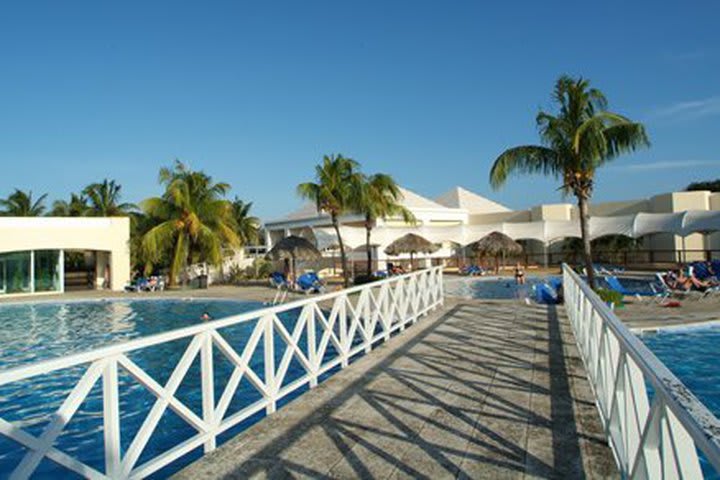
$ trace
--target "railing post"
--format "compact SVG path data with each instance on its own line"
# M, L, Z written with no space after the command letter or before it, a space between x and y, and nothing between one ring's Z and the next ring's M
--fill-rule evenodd
M308 359L313 370L310 375L309 386L311 388L315 388L318 383L318 370L322 359L317 359L316 328L315 309L314 304L310 304L308 310L306 322L306 326L308 354Z
M348 366L348 353L350 349L348 334L347 309L347 295L343 295L337 298L341 301L338 311L338 321L340 337L339 340L343 350L340 352L341 358L341 368L344 368Z
M274 342L274 315L270 314L263 317L264 327L264 372L266 389L268 390L266 414L270 415L276 411L277 403L277 389L275 383L275 365Z
M104 440L105 472L108 477L117 479L120 475L121 460L120 443L120 423L118 381L118 365L116 357L111 357L106 362L104 367L102 376L103 398L103 420Z
M215 409L214 388L213 351L212 337L209 331L203 333L200 355L201 365L201 376L202 402L203 420L208 429L209 436L204 445L204 452L208 453L216 449L215 422L214 413Z

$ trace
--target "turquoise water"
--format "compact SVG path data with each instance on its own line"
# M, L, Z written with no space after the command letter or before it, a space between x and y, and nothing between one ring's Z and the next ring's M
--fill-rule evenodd
M445 282L445 293L448 295L457 296L465 298L486 299L520 299L528 297L533 297L532 288L534 284L546 282L551 277L545 277L529 276L526 280L526 285L517 285L513 278L505 277L464 277L448 278Z
M56 304L0 305L0 370L121 342L199 323L201 314L207 311L216 319L263 307L255 302L200 300L154 300L140 301L84 302ZM0 387L0 417L18 424L29 433L38 436L84 371L83 367L65 370ZM99 470L104 472L102 421L102 382L98 382L56 442L56 447ZM156 398L121 368L120 375L121 446L124 453L146 417ZM161 384L165 384L191 340L182 339L129 353L128 357ZM173 412L167 410L137 465L193 436L197 432ZM198 415L202 417L199 358L196 358L175 396ZM6 478L25 453L14 442L0 436L0 478ZM240 353L256 324L254 320L221 329L220 334ZM234 367L216 348L214 352L215 398L219 399ZM261 395L244 379L230 405L227 416L261 399ZM74 478L70 473L45 458L33 478ZM198 457L202 452L196 451L157 473L155 477L164 477ZM264 378L262 341L250 362L257 376ZM220 443L263 417L260 412L219 437ZM284 385L300 377L304 371L297 360L292 361ZM299 312L289 311L280 315L280 320L291 332ZM276 366L286 348L278 334L275 346ZM329 346L326 356L334 355L334 350ZM294 397L305 391L299 388Z
M680 330L673 329L651 333L645 333L640 336L642 340L650 349L708 408L716 417L720 417L720 369L718 365L720 361L720 326L710 326L712 327L692 328ZM720 473L715 471L704 461L703 468L706 478L720 479Z
M534 298L532 286L539 283L548 283L554 280L560 280L561 276L527 276L525 285L517 285L514 279L510 277L448 277L445 283L445 294L466 298L485 299L515 299ZM651 280L639 278L620 278L621 284L628 290L643 293L652 293ZM603 278L598 278L599 286L607 288Z

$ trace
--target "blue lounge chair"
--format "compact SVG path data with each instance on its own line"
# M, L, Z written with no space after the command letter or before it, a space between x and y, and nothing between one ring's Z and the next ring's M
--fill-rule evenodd
M557 304L558 300L556 292L548 285L544 283L539 283L533 286L535 294L535 298L536 302L540 304L553 305Z
M622 285L617 277L613 276L605 276L605 281L610 289L619 293L625 296L635 297L640 300L645 297L652 297L662 302L668 295L663 292L657 292L653 289L649 292L633 290L628 289Z
M287 288L290 286L288 281L285 276L282 272L274 272L270 274L270 282L271 286L279 289L283 288Z
M312 293L322 293L324 290L324 286L320 279L315 272L308 272L298 277L296 284L299 289L307 294Z

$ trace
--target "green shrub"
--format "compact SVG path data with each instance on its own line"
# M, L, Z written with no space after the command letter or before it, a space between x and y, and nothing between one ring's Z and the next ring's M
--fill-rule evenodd
M601 288L597 288L596 292L601 299L606 303L610 304L614 304L618 306L623 304L623 295L619 292L612 290Z

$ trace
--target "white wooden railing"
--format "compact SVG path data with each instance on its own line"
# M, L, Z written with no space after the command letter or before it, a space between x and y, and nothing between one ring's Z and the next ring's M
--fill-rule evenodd
M0 433L26 448L27 452L12 473L11 478L27 478L32 474L44 458L88 478L143 478L201 446L206 453L216 449L216 436L259 412L274 413L279 400L306 385L311 388L317 385L319 377L335 367L346 367L351 356L366 353L443 303L442 268L436 267L369 284L204 323L74 355L41 362L0 372L0 387L47 374L60 374L62 370L81 367L85 370L40 436L35 436L22 429L22 421L11 422L0 417ZM101 382L104 446L105 471L99 470L58 449L55 442L97 382ZM129 375L157 398L125 452L121 447L120 435L122 419L119 407L120 392L119 371ZM159 382L129 358L128 353L149 349L183 338L189 339L189 344L177 364L166 366L172 373L166 383ZM138 465L138 461L168 407L197 432L192 437ZM193 361L200 356L202 412L195 412L177 398L176 393ZM232 414L226 414L242 378L247 379L263 398ZM215 398L213 349L231 362L234 368L220 398ZM241 351L227 341L220 330L243 322L255 322L251 334ZM303 376L288 382L285 377L292 359L298 359L304 370ZM277 315L291 311L300 311L294 327L288 330ZM253 367L250 361L258 348L262 349L262 365ZM279 338L285 347L281 357L274 352ZM298 341L304 333L306 341ZM262 369L260 376L254 369Z
M563 268L565 305L595 398L606 434L623 478L640 479L690 479L703 478L698 452L702 451L710 469L720 473L720 422L615 315L576 273L565 264Z

